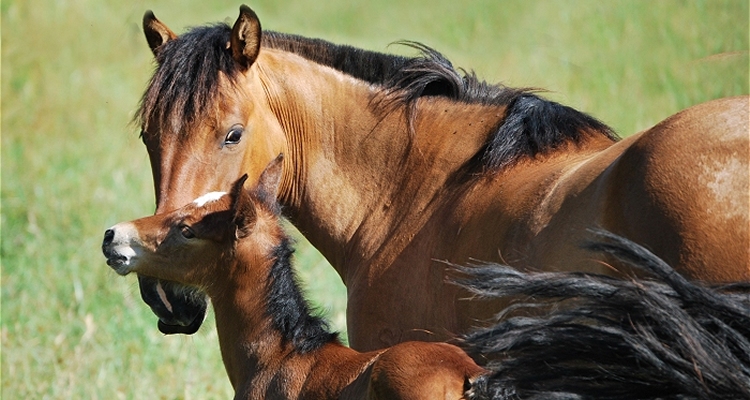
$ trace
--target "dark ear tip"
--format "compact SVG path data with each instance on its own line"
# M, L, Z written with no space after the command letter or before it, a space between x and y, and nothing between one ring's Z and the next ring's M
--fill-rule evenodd
M248 6L244 4L243 3L240 7L240 13L243 14L249 14L247 15L254 16L257 20L257 14Z
M148 10L144 13L143 20L143 25L146 26L147 24L148 23L156 19L155 15L152 10Z
M248 178L248 174L246 173L245 173L235 181L232 185L232 192L237 192L242 190L244 186L244 184Z

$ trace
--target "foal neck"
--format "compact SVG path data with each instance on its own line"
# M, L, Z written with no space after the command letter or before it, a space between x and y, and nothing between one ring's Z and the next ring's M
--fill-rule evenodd
M257 252L259 245L241 240L238 244L232 267L223 280L208 288L215 312L217 328L223 361L231 382L238 395L245 393L248 398L285 397L286 391L294 391L304 380L319 350L328 344L338 344L336 334L329 332L324 321L312 315L297 285L291 263L292 249L288 238L284 237L265 254Z

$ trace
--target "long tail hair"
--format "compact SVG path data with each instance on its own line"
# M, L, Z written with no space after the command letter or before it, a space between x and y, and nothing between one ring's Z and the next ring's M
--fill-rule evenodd
M637 244L608 232L596 231L600 241L586 245L593 251L605 252L653 277L648 279L621 279L583 273L523 273L509 267L491 264L457 268L461 276L455 282L481 297L519 296L523 299L503 312L505 319L491 327L473 332L463 338L465 349L472 354L482 354L492 360L487 367L492 371L475 383L469 394L472 399L750 399L750 284L737 284L721 287L711 287L688 281L655 255ZM517 310L531 311L536 317L507 316Z

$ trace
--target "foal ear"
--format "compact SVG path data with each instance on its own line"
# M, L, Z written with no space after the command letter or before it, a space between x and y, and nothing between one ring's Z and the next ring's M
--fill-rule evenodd
M236 229L236 238L241 238L247 235L251 229L256 217L255 207L249 194L244 188L244 184L248 177L246 173L234 183L230 193L233 224Z
M261 27L260 22L255 12L246 5L240 6L240 14L232 29L230 46L234 60L244 69L248 69L254 62L259 54L261 41Z
M144 14L143 21L143 28L146 39L153 54L156 56L158 48L169 41L177 38L177 35L173 32L165 25L155 17L154 13L150 9Z
M283 167L283 154L279 154L276 158L269 163L261 174L259 180L257 187L257 191L261 200L271 209L274 210L278 209L277 200Z

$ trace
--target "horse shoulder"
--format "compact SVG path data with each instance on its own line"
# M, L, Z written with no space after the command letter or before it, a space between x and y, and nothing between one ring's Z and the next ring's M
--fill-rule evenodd
M629 139L630 144L610 168L608 179L610 188L607 228L649 247L687 276L714 282L718 282L750 279L750 261L747 256L750 243L748 235L750 205L749 160L750 139L748 97L740 97L713 101L689 108L666 119L655 126Z
M590 259L590 255L580 249L580 245L585 238L586 229L603 224L600 217L607 184L606 170L622 153L628 144L627 140L615 143L601 140L580 148L569 149L519 163L487 179L477 182L478 189L469 192L474 195L458 203L454 212L461 221L461 235L456 238L468 241L457 248L468 248L473 252L459 255L467 259L502 262L518 267L573 269L578 268ZM586 267L592 271L601 272L599 264ZM461 259L450 254L440 256L452 260ZM476 241L477 237L486 238L482 241Z

